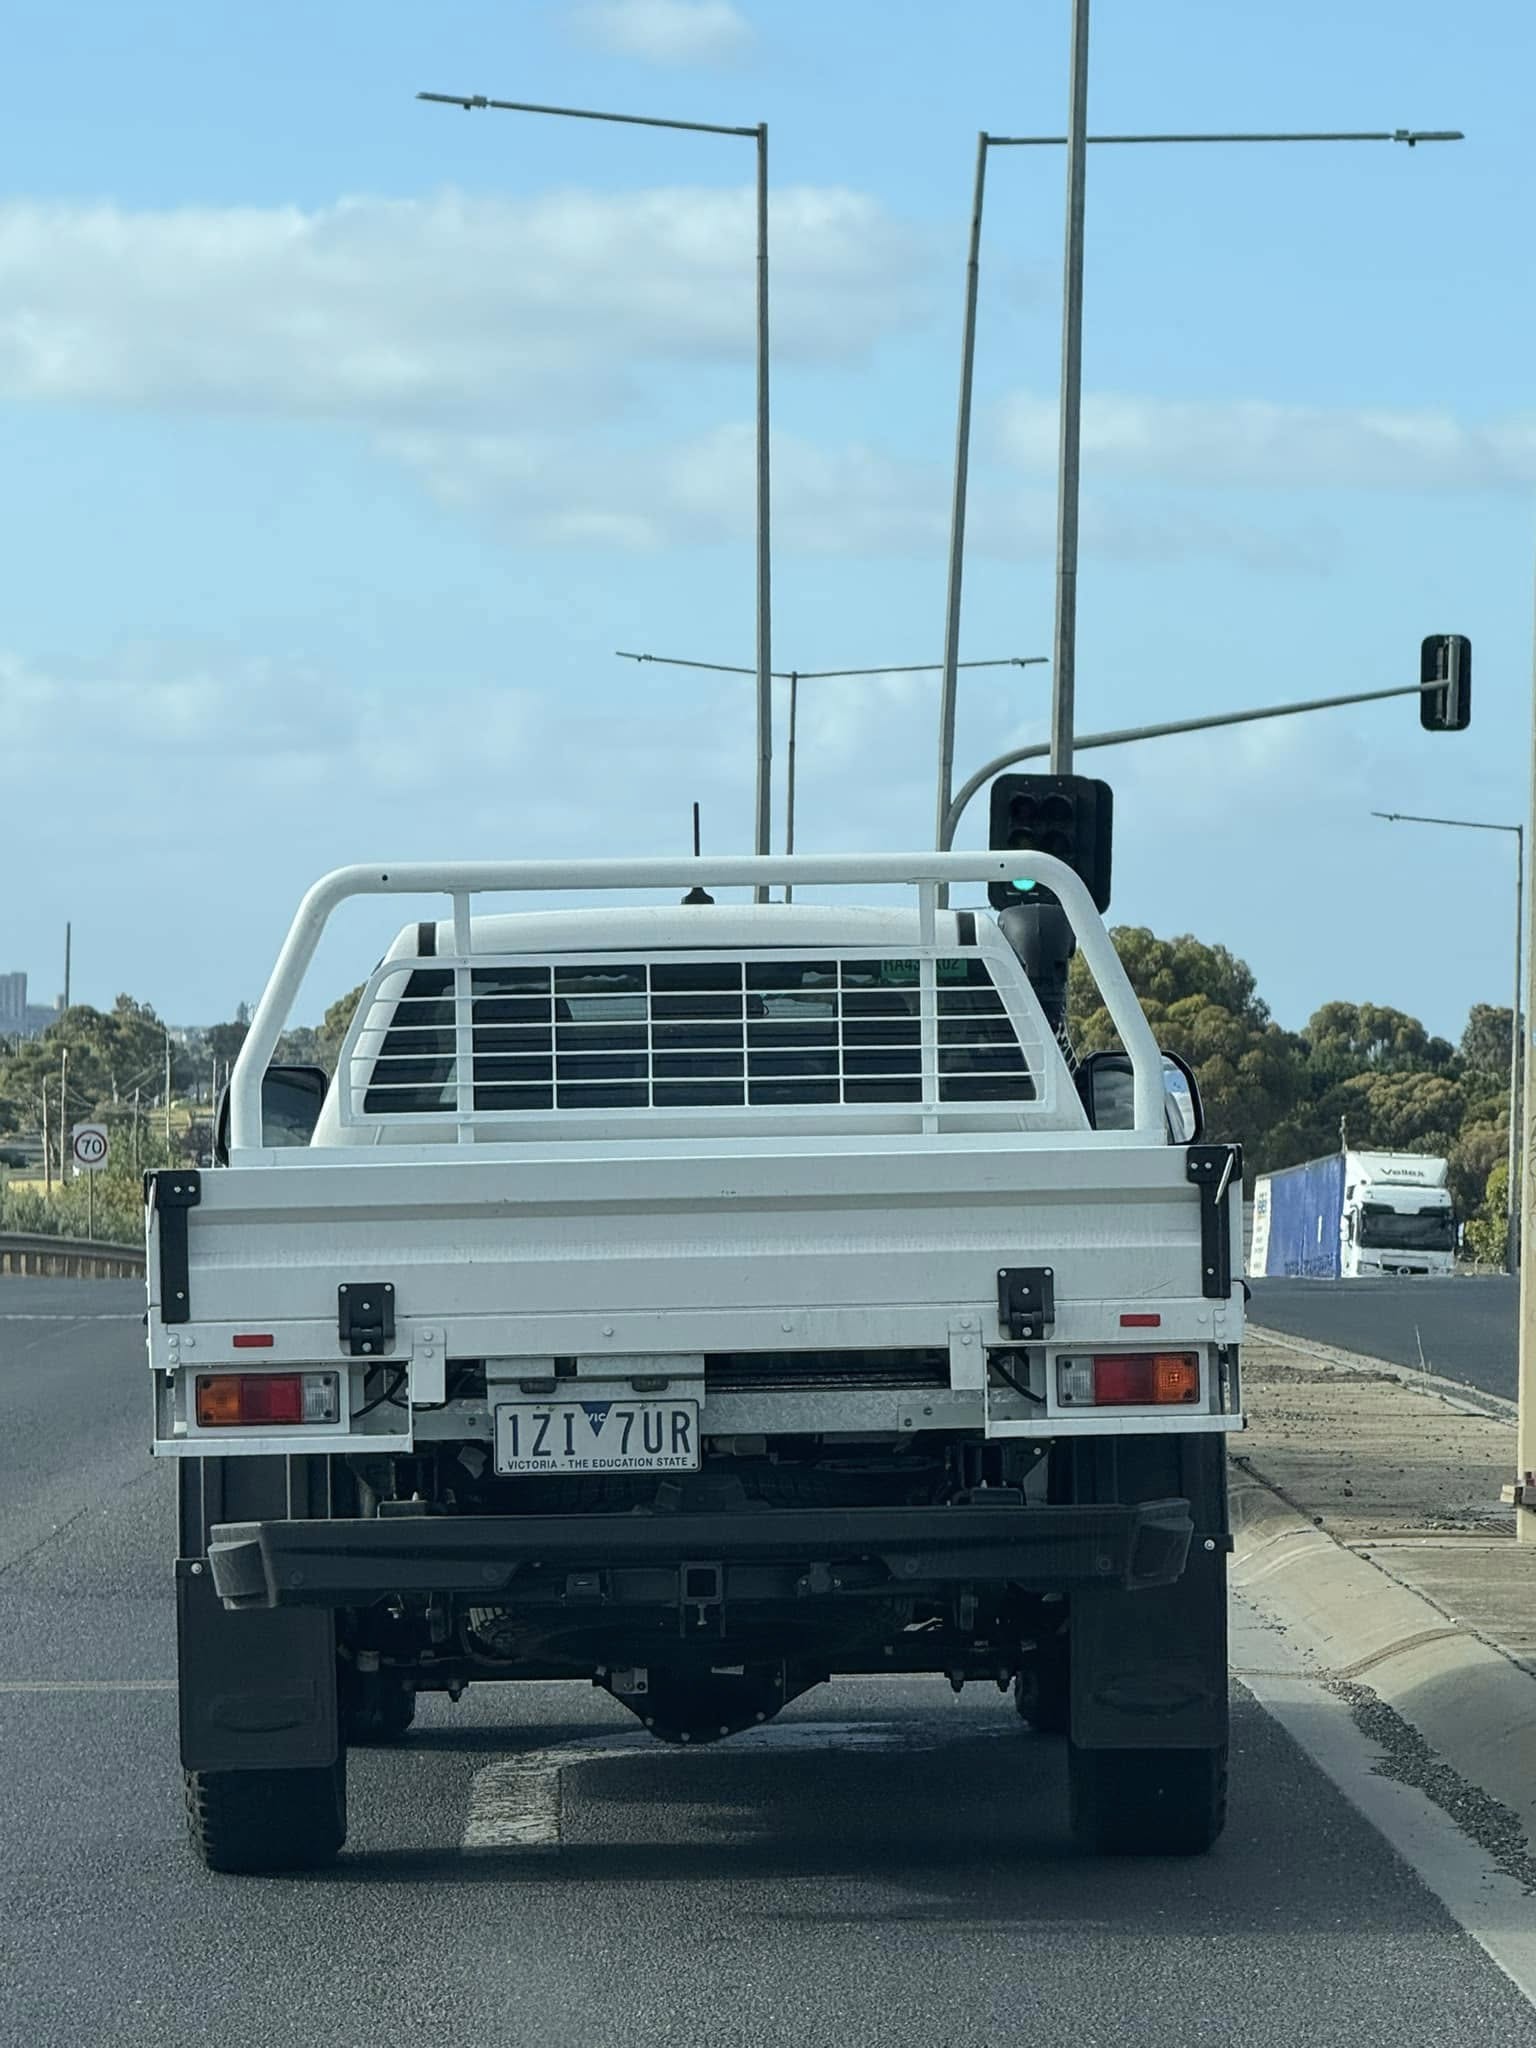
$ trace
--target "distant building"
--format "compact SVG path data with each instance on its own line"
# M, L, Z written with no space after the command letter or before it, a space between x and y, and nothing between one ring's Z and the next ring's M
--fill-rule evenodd
M37 1036L57 1020L59 1005L51 1008L27 1003L28 976L24 971L0 974L0 1036Z

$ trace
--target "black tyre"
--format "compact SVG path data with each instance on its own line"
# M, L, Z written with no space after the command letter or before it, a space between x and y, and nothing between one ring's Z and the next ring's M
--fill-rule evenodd
M334 1860L346 1837L345 1753L331 1767L184 1772L187 1827L194 1852L209 1870L225 1873L282 1873L319 1868Z
M1226 1819L1227 1749L1086 1749L1069 1747L1069 1785L1072 1832L1081 1846L1097 1855L1190 1856L1206 1853L1221 1835Z
M1064 1628L1055 1636L1039 1644L1015 1678L1013 1692L1016 1710L1034 1732L1051 1737L1068 1734L1070 1723L1070 1683L1069 1638Z
M413 1725L416 1711L415 1693L409 1682L393 1676L374 1673L354 1676L342 1683L342 1728L345 1742L354 1746L384 1745L401 1740Z

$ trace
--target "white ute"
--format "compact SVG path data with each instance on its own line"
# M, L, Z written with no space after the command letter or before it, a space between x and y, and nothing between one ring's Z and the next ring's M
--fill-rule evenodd
M899 1670L1009 1685L1033 1726L1068 1734L1074 1827L1097 1850L1200 1852L1222 1827L1227 1720L1225 1442L1239 1417L1241 1162L1236 1147L1200 1142L1198 1107L1158 1050L1083 882L1043 854L351 867L318 882L300 908L235 1068L220 1166L149 1177L149 1332L157 1453L180 1460L180 1739L194 1846L213 1868L256 1871L319 1864L343 1843L347 1743L403 1736L418 1692L515 1679L584 1678L605 1687L663 1740L708 1740L757 1722L829 1675ZM329 914L350 897L446 896L448 916L406 926L368 980L333 1077L269 1064ZM938 908L940 886L1031 876L1063 909L1126 1049L1071 1065L1009 938L990 912ZM701 879L715 892L782 883L898 893L886 908L677 899ZM479 898L604 892L598 909L483 911Z

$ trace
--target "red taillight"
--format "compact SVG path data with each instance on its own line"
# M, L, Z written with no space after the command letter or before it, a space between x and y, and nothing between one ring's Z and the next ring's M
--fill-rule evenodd
M1199 1396L1199 1364L1197 1354L1189 1353L1109 1354L1092 1358L1094 1405L1158 1405L1194 1402Z
M339 1388L337 1375L329 1372L302 1374L246 1373L199 1376L196 1385L196 1415L199 1428L334 1423L339 1417Z
M231 1339L233 1348L271 1348L275 1342L271 1333L235 1333Z
M1129 1312L1120 1314L1119 1321L1121 1328L1160 1328L1161 1318L1160 1313L1137 1312Z

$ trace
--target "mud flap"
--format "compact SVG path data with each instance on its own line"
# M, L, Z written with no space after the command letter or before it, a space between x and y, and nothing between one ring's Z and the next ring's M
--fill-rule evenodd
M181 1763L187 1770L208 1771L331 1765L338 1755L339 1732L335 1619L328 1609L292 1609L230 1613L219 1600L205 1559L180 1559L177 1564L178 1665Z
M1071 1737L1078 1748L1218 1748L1227 1741L1228 1697L1225 1446L1220 1437L1121 1441L1112 1490L1122 1500L1177 1483L1191 1503L1196 1531L1183 1575L1170 1585L1129 1592L1083 1589L1070 1599Z

